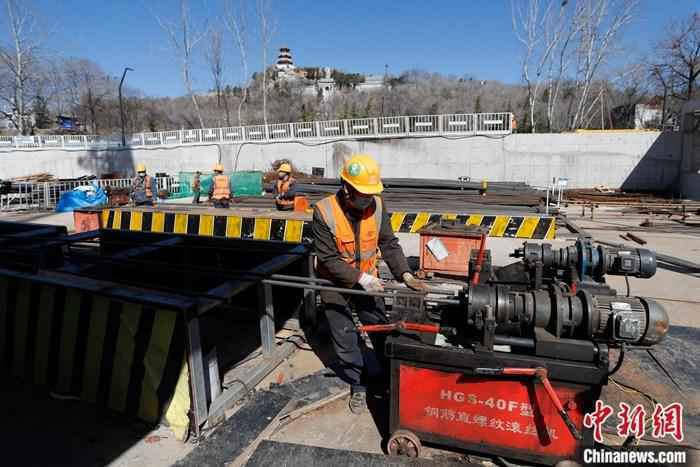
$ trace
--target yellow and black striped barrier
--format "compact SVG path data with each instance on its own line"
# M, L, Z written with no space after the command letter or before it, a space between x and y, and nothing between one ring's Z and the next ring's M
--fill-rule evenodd
M165 409L165 418L186 424L190 390L175 392L175 387L187 386L187 372L183 371L186 340L182 313L113 299L85 290L34 280L20 273L0 271L0 367L5 367L15 378L47 388L55 395L73 397L94 403L102 410L106 409L154 423L159 421ZM169 407L184 413L175 413L164 407L170 401ZM172 404L174 393L178 401Z
M480 226L488 230L490 237L524 238L529 239L554 239L556 232L555 217L493 215L467 214L439 214L424 212L413 213L393 212L391 216L391 222L394 232L409 233L415 233L427 224L444 220L449 220L468 225Z
M273 218L262 216L245 216L230 214L185 213L162 211L143 211L134 209L110 208L102 210L102 227L108 229L147 232L186 234L240 239L271 240L298 243L312 241L310 219ZM419 212L415 213L393 212L391 216L391 224L394 231L404 233L415 233L429 223L444 219L482 227L488 229L490 237L498 237L536 239L554 239L556 234L555 217L464 214L450 214Z
M218 215L194 213L178 213L158 211L146 211L119 209L105 209L102 213L102 227L108 229L137 231L144 232L169 233L221 237L239 239L274 240L298 243L311 240L311 229L310 222L304 220L286 219L276 219L265 217L250 217L235 215Z

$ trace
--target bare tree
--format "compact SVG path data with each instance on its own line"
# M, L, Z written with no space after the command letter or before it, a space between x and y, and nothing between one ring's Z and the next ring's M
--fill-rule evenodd
M58 116L68 111L71 103L69 97L69 91L66 78L65 69L65 63L62 59L54 58L46 61L43 68L45 77L44 84L44 88L46 91L46 96L52 104L52 109Z
M577 79L578 95L570 127L572 129L579 128L586 118L592 84L597 78L600 70L612 53L614 44L624 26L630 22L633 16L633 11L637 4L637 0L580 0L576 12L575 20L580 28L577 54L578 60L578 75Z
M8 81L11 81L0 94L0 98L8 105L10 111L1 111L2 115L9 120L21 134L28 134L32 126L29 120L31 112L28 102L33 97L31 92L32 80L36 79L35 70L41 35L38 27L37 20L28 2L15 0L5 0L5 20L7 24L10 41L9 45L5 47L0 44L0 62L8 76Z
M183 83L195 109L200 128L204 128L204 123L201 110L196 96L193 89L191 69L193 57L193 50L206 34L206 28L202 28L202 31L198 31L192 27L187 0L180 0L180 15L177 21L173 21L165 20L156 15L156 19L161 27L167 35L180 63Z
M238 122L240 126L245 124L242 114L242 107L246 104L248 96L248 86L249 74L247 54L247 24L246 17L245 0L240 0L238 11L238 16L234 10L233 0L230 0L225 3L224 14L224 23L233 36L239 52L239 56L241 63L243 81L242 86L242 95L239 101L238 108Z
M208 47L205 53L205 58L208 64L216 96L216 102L218 114L221 112L222 103L224 108L226 121L226 126L231 126L228 99L229 96L224 91L224 65L222 49L223 43L223 35L220 29L216 28L210 30Z
M662 114L661 121L663 129L667 123L668 118L669 104L670 97L673 97L674 93L673 91L677 85L675 82L677 77L668 73L668 68L658 64L653 64L649 66L649 70L652 81L660 88L662 96Z
M566 6L566 2L562 2L562 7L557 18L557 22L554 26L556 29L555 35L558 39L558 43L550 58L547 68L547 96L546 109L547 131L551 131L554 129L560 129L560 125L556 122L555 113L558 108L558 102L561 95L561 90L573 59L571 52L571 48L580 31L580 24L573 21L573 15L570 15L564 11L563 7Z
M534 134L536 130L536 107L545 68L552 69L552 58L564 34L566 23L566 2L551 0L542 6L540 0L530 0L526 3L518 1L512 2L512 18L513 26L517 39L523 44L524 54L521 64L522 78L526 85L528 93L527 97L531 130Z
M268 125L267 112L267 68L268 64L267 59L267 55L273 31L273 25L271 17L271 7L270 0L256 0L257 12L260 25L260 32L262 59L262 74L263 120L265 125Z
M669 37L659 43L657 47L659 58L652 68L656 76L666 89L668 85L674 97L683 100L691 100L696 93L696 83L700 78L700 13L692 13L690 18L684 22L670 27Z
M74 112L78 114L87 125L89 131L95 134L100 133L104 121L108 119L107 110L115 104L117 92L117 82L105 73L100 66L88 60L82 59L65 61L64 72L66 86Z
M654 95L653 82L650 78L646 63L632 63L614 72L614 73L605 83L601 83L605 88L603 97L607 98L609 110L607 114L611 128L634 128L638 122L635 121L635 112L638 104L651 103L655 101Z

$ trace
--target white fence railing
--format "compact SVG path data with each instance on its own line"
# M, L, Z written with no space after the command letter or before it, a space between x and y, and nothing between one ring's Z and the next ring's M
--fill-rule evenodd
M54 181L46 182L6 182L0 186L0 211L31 209L55 209L61 195L78 187L90 185L94 183L103 188L130 188L133 179L94 179L89 180ZM178 189L178 181L172 177L156 177L157 190L165 190L171 193L176 193Z
M506 112L494 113L401 116L308 122L285 123L221 128L178 130L134 134L126 139L127 147L173 146L203 144L252 143L317 139L411 137L466 135L502 135L512 133L513 114ZM39 135L35 136L0 136L0 151L48 149L60 148L71 149L101 149L118 148L122 146L120 139L108 138L91 135Z

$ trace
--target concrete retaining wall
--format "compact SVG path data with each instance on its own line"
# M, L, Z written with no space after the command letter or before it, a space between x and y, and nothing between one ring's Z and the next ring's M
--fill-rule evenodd
M682 165L681 188L683 195L695 199L700 199L700 131L690 131L683 134L683 160Z
M374 155L381 164L384 176L453 179L463 175L476 179L525 181L536 186L544 186L554 177L569 177L569 187L590 187L598 185L642 190L672 190L678 185L680 160L680 135L676 133L643 132L637 133L532 134L516 134L501 138L474 137L458 139L424 138L348 141L322 144L278 143L263 145L186 146L166 149L145 149L98 151L56 151L52 150L0 153L0 179L47 171L59 177L74 177L85 174L113 172L130 173L137 162L144 162L151 173L208 170L219 160L230 170L267 170L273 160L288 158L302 171L311 172L313 167L323 168L327 177L338 173L344 155L353 152L364 152Z
M669 190L677 184L680 160L679 135L675 133L645 132L641 133L531 134L515 134L502 139L476 138L453 140L440 138L404 139L344 142L319 146L305 146L290 143L265 146L248 145L225 148L223 161L229 168L250 169L267 169L272 161L289 157L302 171L311 172L312 167L322 167L328 175L338 174L344 152L365 152L377 157L382 167L383 175L389 177L437 178L454 179L460 176L468 176L474 179L524 181L537 186L544 186L555 177L569 177L571 187L590 187L598 185L643 190Z

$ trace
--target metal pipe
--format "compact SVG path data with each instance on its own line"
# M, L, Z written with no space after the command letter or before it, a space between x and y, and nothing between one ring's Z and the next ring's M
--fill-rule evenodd
M533 339L527 338L509 336L501 335L495 335L494 339L494 343L498 345L507 345L516 347L527 348L534 348L535 344Z
M274 280L280 280L298 282L316 283L324 285L333 286L333 282L329 280L321 278L316 278L279 274L275 274L269 277ZM428 293L442 295L453 296L455 295L453 291L449 291L432 288L430 288ZM406 290L406 287L400 285L388 284L383 285L386 289L397 290Z
M279 280L297 282L314 282L326 285L333 285L332 281L325 279L321 278L307 277L288 275L282 274L273 274L270 278L274 280Z
M308 289L323 291L334 292L351 295L371 296L385 298L394 298L398 296L412 296L414 295L395 293L371 293L363 290L349 289L337 287L322 286L305 283L281 281L269 279L266 279L261 282L268 284L291 288ZM462 302L458 300L434 298L426 298L426 301L445 304L458 305Z

